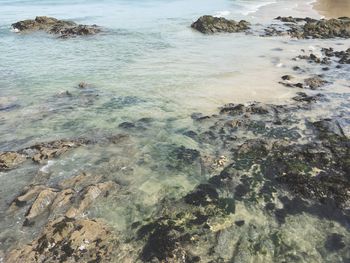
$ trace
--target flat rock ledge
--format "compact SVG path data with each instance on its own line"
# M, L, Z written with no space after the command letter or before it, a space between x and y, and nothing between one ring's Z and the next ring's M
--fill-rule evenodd
M207 15L200 17L197 21L192 24L191 27L204 34L223 33L230 33L243 32L249 29L250 29L250 23L246 21L242 20L238 22L220 17L216 17Z
M81 36L94 35L101 32L101 28L96 25L84 25L78 24L72 21L60 20L52 17L42 16L38 16L33 20L30 19L17 22L11 25L15 31L20 32L28 32L43 31L50 34L58 35L62 38L65 38L77 36Z

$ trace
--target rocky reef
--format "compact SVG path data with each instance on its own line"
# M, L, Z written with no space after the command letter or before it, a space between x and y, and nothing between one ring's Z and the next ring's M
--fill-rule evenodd
M71 21L61 20L52 17L42 16L38 16L33 20L30 19L17 22L11 25L15 30L19 32L26 32L43 31L47 33L57 35L62 38L65 38L77 36L81 36L94 35L101 32L101 28L95 25L85 25L77 24Z
M250 23L246 21L242 20L238 22L234 21L235 20L230 20L223 18L206 15L201 17L195 22L191 25L191 27L202 33L207 34L219 33L221 32L230 33L243 32L249 29L250 27Z
M80 219L74 219L62 217L48 223L43 230L39 237L29 244L10 252L6 258L6 262L17 262L19 263L36 262L108 262L113 254L113 248L116 244L110 229L104 222L98 220Z
M309 18L280 17L275 18L283 23L288 29L285 31L276 29L267 31L272 35L281 35L286 33L292 37L302 39L314 38L315 39L345 38L350 38L350 18L346 17L342 17L337 19L320 19L320 20Z
M150 117L122 120L113 127L124 133L110 136L58 139L30 143L0 153L0 171L2 176L9 177L22 167L29 178L11 197L0 214L0 218L13 223L14 228L1 235L0 261L10 262L208 262L348 262L350 258L350 179L349 96L330 93L329 88L337 78L348 82L349 49L322 48L318 54L303 50L286 65L280 84L295 91L290 103L272 104L257 102L224 104L213 114L194 113L186 119L190 124L170 129L174 136L182 139L156 143L148 138L159 133L157 119ZM299 38L323 38L348 37L348 19L320 20L306 18L278 17L288 31L271 30L272 34L285 34ZM99 96L91 84L82 81L76 87L79 92L66 91L55 95L50 100L55 109L77 109L93 106ZM19 21L14 27L21 31L42 31L63 36L80 35L81 25L46 17L38 17L34 20ZM238 22L204 15L191 26L204 34L244 32L252 26L246 21ZM105 110L122 110L145 101L134 96L108 98L102 106L94 108L105 114ZM173 185L183 180L184 187L170 185L180 194L174 195L159 181L165 178ZM132 153L130 140L146 140L144 149ZM121 209L125 226L120 227L122 220L112 212ZM58 162L56 169L45 172L53 159ZM152 178L144 178L144 170L157 175ZM85 148L86 159L76 161ZM334 76L319 73L333 69ZM77 153L70 160L64 159L70 153ZM12 238L17 230L22 238ZM77 161L73 169L68 163ZM99 146L98 157L93 155ZM291 64L299 62L297 69Z

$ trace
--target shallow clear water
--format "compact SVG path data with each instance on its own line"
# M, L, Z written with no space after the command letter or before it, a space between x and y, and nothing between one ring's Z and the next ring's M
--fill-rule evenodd
M262 9L256 13L257 8L272 1L186 0L65 1L10 1L0 0L0 104L17 106L13 111L0 112L0 151L21 149L39 142L63 138L81 137L96 138L124 132L119 126L122 122L138 120L142 118L153 118L149 128L135 133L130 140L119 146L89 146L75 151L51 163L43 169L50 175L50 184L83 171L88 171L107 175L127 186L125 191L107 203L96 205L91 214L107 219L117 230L124 231L130 222L141 220L151 215L162 196L180 196L189 191L197 184L208 179L211 174L201 174L201 167L191 167L186 171L169 169L167 155L174 145L196 149L220 156L218 152L200 145L181 133L194 127L190 116L193 112L212 113L225 103L256 101L274 103L286 103L296 92L278 84L280 77L289 71L284 65L301 52L301 48L307 49L321 41L287 41L282 38L262 38L246 34L206 36L192 30L189 25L202 14L223 14L229 18L246 19L255 22L271 20L278 11L274 9L270 14ZM38 15L44 15L73 20L83 24L96 24L104 27L104 32L97 36L62 40L45 34L17 34L10 31L11 23L28 18L33 18ZM23 167L0 175L2 182L0 189L1 202L0 208L3 212L9 203L35 176L38 166L27 164ZM0 231L13 227L23 237L20 218L17 223L8 218L0 226ZM87 91L81 91L76 87L82 80L92 85ZM328 45L345 44L349 42L323 42ZM289 228L295 227L296 222L290 222ZM247 215L246 207L240 213ZM264 218L261 227L269 220ZM65 96L66 90L73 96ZM255 209L252 214L260 214Z
M272 101L284 100L288 95L288 91L281 88L275 89L275 95L271 98L272 79L277 78L274 74L278 69L274 69L271 61L258 57L266 55L279 41L271 40L264 43L258 42L255 37L239 35L235 38L225 35L214 38L202 35L191 30L189 26L194 19L203 14L213 14L225 10L235 17L244 17L240 12L245 12L254 6L250 0L248 7L242 8L233 1L206 2L200 1L152 1L84 1L71 3L70 1L55 3L44 1L1 1L0 42L1 59L0 70L0 86L1 94L21 106L20 111L10 118L22 125L13 124L17 130L7 124L1 126L1 133L7 135L1 138L2 142L25 138L28 129L21 128L25 123L35 129L35 136L60 136L71 132L77 135L98 124L99 128L115 129L119 121L133 116L165 118L186 115L192 111L212 110L225 102L233 100L252 100L256 99ZM59 40L45 34L21 35L10 32L10 24L21 19L32 18L38 15L46 15L75 20L80 23L95 24L105 27L105 33L95 37ZM56 94L67 90L72 92L80 81L91 83L101 96L94 105L71 112L67 110L63 116L59 113L53 116L28 123L29 119L50 110L50 99ZM123 109L103 109L103 105L112 97L120 98L125 96L137 98L138 103L130 104L127 111ZM266 68L267 78L261 81L259 87L255 87L256 79L252 72ZM79 124L75 127L63 125L79 119Z

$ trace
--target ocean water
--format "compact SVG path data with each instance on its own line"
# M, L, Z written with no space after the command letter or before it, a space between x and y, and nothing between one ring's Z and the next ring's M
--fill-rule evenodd
M79 149L57 160L52 161L42 170L50 175L50 184L84 171L111 175L127 187L127 191L117 198L119 202L111 202L97 205L91 213L95 216L104 218L119 231L124 232L130 222L144 219L155 211L157 203L164 195L178 197L191 190L199 183L208 179L211 175L201 174L200 167L192 167L190 171L174 171L167 168L165 155L173 145L184 146L195 149L201 147L181 133L192 128L191 113L198 112L208 114L217 112L217 108L226 103L256 101L272 103L288 103L296 92L278 84L279 78L287 72L285 65L291 58L299 54L300 49L318 45L312 41L287 42L282 38L262 38L246 34L206 36L192 30L190 26L200 15L208 14L237 19L246 19L257 23L271 20L278 11L267 13L265 8L275 1L193 0L94 0L30 1L0 0L0 105L11 106L10 110L0 111L0 151L16 150L41 142L64 138L84 137L96 139L125 132L119 125L124 122L134 122L143 118L151 119L150 128L134 136L119 146L95 146ZM11 23L43 15L72 20L84 24L97 24L104 28L102 34L90 37L67 39L59 39L43 33L18 34L11 31ZM35 177L38 167L27 163L25 166L7 173L0 173L0 211L5 211L9 202ZM18 239L30 240L40 230L35 228L24 235L20 218L15 222L0 212L3 221L0 225L0 237L4 239L10 235ZM76 87L83 81L90 84L87 91L81 91ZM247 211L242 208L242 214L257 213L259 211ZM202 149L211 155L213 149ZM133 173L126 173L128 167L132 167ZM291 222L290 228L296 227L297 222ZM287 1L275 0L277 5ZM312 225L312 218L307 223ZM3 246L11 245L5 242Z

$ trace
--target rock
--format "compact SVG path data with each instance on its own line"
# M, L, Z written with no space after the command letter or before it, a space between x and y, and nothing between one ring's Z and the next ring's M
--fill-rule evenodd
M185 196L184 199L187 204L189 204L197 206L206 206L212 203L217 203L219 196L216 189L210 184L200 184L200 185L196 187L193 191Z
M4 153L0 153L0 171L3 170L8 170L12 169L16 167L20 164L24 162L26 160L26 156L22 154L15 152L2 152Z
M78 85L78 86L80 89L84 89L88 87L90 85L88 83L84 82L80 82Z
M73 206L67 211L66 216L66 217L70 218L74 218L82 215L85 210L91 206L91 205L99 196L108 195L109 191L117 189L117 184L113 182L109 181L109 182L100 183L96 185L89 186L83 190L83 191L78 199L77 204L77 206Z
M318 76L314 76L316 77L311 77L304 80L305 85L311 89L314 90L323 86L327 84L328 82L324 80L320 77Z
M243 220L238 220L240 221L235 221L235 225L239 226L240 227L244 225L245 223L245 221Z
M103 222L98 220L84 219L76 220L62 217L50 222L45 227L39 237L27 245L21 246L9 252L5 258L5 262L15 262L19 263L36 262L103 262L110 262L116 244L115 237L107 226Z
M4 111L6 112L16 109L20 107L20 105L15 103L9 104L5 104L5 105L0 103L0 111Z
M293 76L289 75L285 75L280 78L283 80L292 80L293 78Z
M329 65L331 63L329 57L320 58L315 55L311 53L310 55L301 55L296 58L300 59L304 59L308 61L309 62L313 62L319 64Z
M103 176L88 174L83 172L76 176L62 180L58 184L61 189L69 189L67 188L73 189L78 192L87 187L91 185L96 184L101 181L102 177Z
M58 157L59 156L68 151L69 149L78 147L83 145L89 143L89 141L82 139L79 139L75 140L60 140L44 143L37 144L20 151L21 152L31 157L34 162L41 163L45 162L47 160Z
M317 21L317 20L309 18L297 18L290 16L286 17L282 17L280 16L274 19L279 20L282 22L287 23L296 23L308 21L313 22Z
M187 165L191 164L196 161L200 157L200 153L196 150L192 149L188 149L183 146L181 146L174 149L174 150L171 154L171 156L174 156L176 160L183 164L187 164Z
M322 48L322 51L327 57L332 58L330 57L335 57L339 59L338 63L343 64L350 64L350 48L344 51L334 51L333 48Z
M307 94L303 92L299 92L298 91L297 96L293 97L292 99L298 102L304 102L308 103L315 102L324 97L325 96L321 94L311 95L307 95Z
M32 20L25 20L12 24L12 27L16 30L20 32L44 31L51 34L59 35L62 37L67 37L87 35L93 35L101 32L101 29L95 25L90 26L84 25L79 25L71 21L59 20L55 18L43 16L39 16Z
M58 34L59 32L61 38L66 38L74 36L83 36L94 35L102 31L101 30L101 29L95 25L91 26L85 25L80 25L72 27L62 29L57 32L58 31L54 30L53 33Z
M135 128L136 126L134 123L130 122L124 122L120 124L119 123L118 127L124 129L128 130L129 129Z
M58 21L60 20L50 17L43 16L39 16L34 19L36 20L30 20L30 19L17 22L13 24L12 25L13 28L18 30L19 31L32 31L43 30L47 30L52 26L58 23L62 26L74 26L75 24L74 22L62 21Z
M323 38L323 39L339 37L342 38L349 38L350 36L350 18L344 18L340 19L328 19L330 20L323 19L316 21L307 21L307 22L303 27L303 38Z
M239 22L237 22L233 20L228 20L224 18L215 17L207 15L201 17L195 22L191 25L191 27L202 33L206 34L210 34L222 32L230 33L241 32L247 31L250 27L250 23L246 21L242 20Z
M319 121L317 121L312 123L312 126L317 130L318 134L321 139L328 139L334 135L338 137L346 139L347 138L344 132L342 127L338 121L334 119L323 119Z
M64 214L64 211L67 211L68 207L70 207L74 201L74 196L75 198L76 193L74 190L70 189L66 189L58 193L56 197L52 203L50 210L53 215L55 216L60 214Z
M240 158L252 158L256 159L263 158L267 155L270 149L270 147L267 142L261 139L252 139L246 141L240 146L239 147L237 153Z
M325 244L325 248L329 251L337 251L342 249L346 247L346 245L344 241L343 240L344 236L336 233L331 234L333 235L328 236L326 241Z
M47 212L49 208L53 202L57 195L57 190L49 188L42 191L41 191L28 211L26 215L26 220L25 225L29 224L29 222L45 212L46 210Z
M28 204L27 203L35 199L40 193L42 191L46 189L46 187L41 185L37 185L33 186L30 186L26 187L22 193L17 197L15 199L11 204L9 210L11 212L15 211L19 208L24 206Z
M184 258L185 253L181 253L179 246L178 240L180 239L181 233L179 230L170 226L159 224L154 228L153 233L150 233L146 244L143 248L141 254L141 258L143 262L149 262L155 259L159 260L162 262L181 262L180 259Z
M281 21L289 29L285 30L290 36L297 38L301 38L305 39L310 38L319 38L323 39L336 38L350 38L350 18L344 17L336 19L322 19L318 20L309 18L280 17L275 18Z

